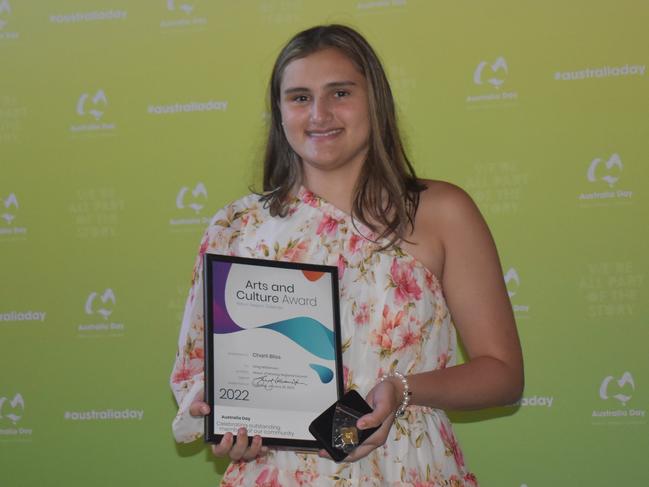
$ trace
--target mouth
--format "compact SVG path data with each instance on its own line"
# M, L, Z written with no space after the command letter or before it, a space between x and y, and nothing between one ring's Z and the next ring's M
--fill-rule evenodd
M336 129L320 130L308 130L305 132L308 137L318 138L322 139L334 137L338 135L343 132L343 128L334 128Z

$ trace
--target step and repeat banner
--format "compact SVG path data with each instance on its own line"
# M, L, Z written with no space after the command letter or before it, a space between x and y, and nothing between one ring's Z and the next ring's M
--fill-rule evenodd
M635 0L558 2L381 0L373 1L242 0L48 1L0 0L0 485L9 486L216 485L225 467L200 443L176 446L169 428L176 408L167 384L198 242L214 211L260 184L268 73L281 46L293 33L315 24L337 22L352 25L364 33L383 58L398 102L400 119L410 154L421 176L449 180L465 188L479 204L495 236L525 352L526 390L520 404L453 416L468 464L484 486L509 487L649 485L648 452L649 368L648 224L649 204L649 30L649 5Z

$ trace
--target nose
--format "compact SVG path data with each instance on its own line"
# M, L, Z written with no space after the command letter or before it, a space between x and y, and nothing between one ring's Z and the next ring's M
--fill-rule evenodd
M310 116L310 120L313 124L320 125L327 122L331 119L332 115L331 108L329 101L326 97L315 97L313 102L311 106Z

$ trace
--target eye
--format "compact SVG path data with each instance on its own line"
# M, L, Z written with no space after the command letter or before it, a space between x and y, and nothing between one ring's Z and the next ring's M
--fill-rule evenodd
M334 96L337 98L342 98L350 95L350 92L345 90L337 90L336 92L335 90Z
M304 103L308 101L309 99L310 98L306 95L300 94L302 95L296 95L290 99L294 102L299 103Z

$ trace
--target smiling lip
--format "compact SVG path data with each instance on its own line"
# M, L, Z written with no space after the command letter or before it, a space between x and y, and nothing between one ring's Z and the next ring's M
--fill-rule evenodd
M337 129L321 130L307 130L306 133L309 137L318 138L327 138L334 137L342 133L343 129L341 128L335 128Z

